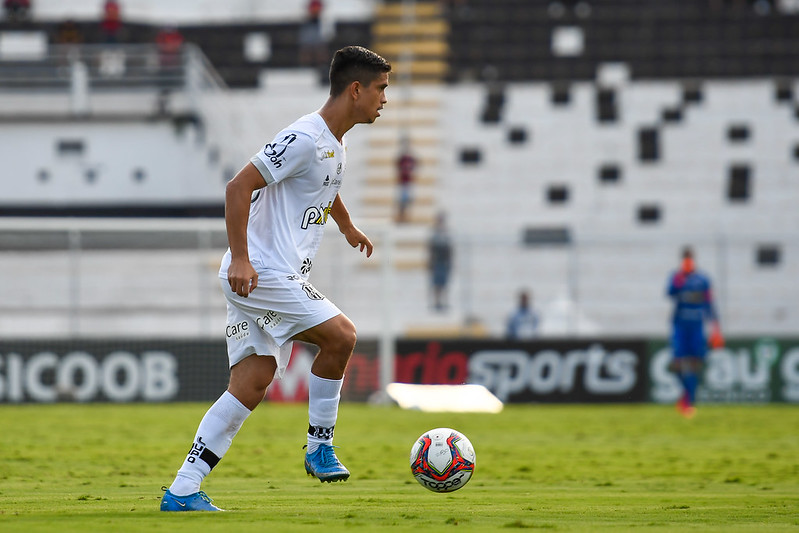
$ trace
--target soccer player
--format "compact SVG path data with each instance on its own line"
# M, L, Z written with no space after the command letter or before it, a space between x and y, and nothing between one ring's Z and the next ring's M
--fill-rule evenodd
M229 249L224 256L219 274L227 302L228 315L226 332L230 370L229 387L204 415L185 461L161 501L161 511L219 511L199 485L222 458L248 415L263 399L272 379L282 377L290 359L292 339L314 344L320 349L313 363L309 383L309 422L305 471L323 482L346 480L350 474L335 455L332 444L344 372L357 340L354 324L308 281L313 259L321 240L328 217L332 217L348 244L371 256L374 244L353 223L339 193L346 164L345 133L358 123L374 123L387 100L385 94L392 65L376 53L356 45L337 50L330 65L330 96L320 110L299 118L260 150L226 186L225 215Z
M717 348L723 346L723 340L713 300L710 279L703 273L696 270L692 250L689 246L683 249L681 267L670 276L667 292L674 302L671 343L673 359L671 365L672 370L676 372L683 388L683 394L677 404L678 411L687 418L693 417L696 411L695 402L700 373L702 369L709 342L712 347ZM709 341L705 332L706 321L711 324L711 335Z

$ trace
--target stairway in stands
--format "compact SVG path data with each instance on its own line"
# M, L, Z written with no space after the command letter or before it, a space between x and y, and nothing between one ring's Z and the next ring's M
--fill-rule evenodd
M369 128L367 172L362 199L363 214L371 218L387 221L396 221L399 192L397 162L404 138L408 141L411 152L417 161L412 188L412 200L405 223L398 225L397 247L394 263L398 269L424 269L426 264L426 242L437 212L437 186L439 182L441 139L440 123L442 83L448 72L448 40L449 25L438 1L394 1L381 3L377 8L372 28L373 49L392 63L393 69L387 94L388 102L381 118Z

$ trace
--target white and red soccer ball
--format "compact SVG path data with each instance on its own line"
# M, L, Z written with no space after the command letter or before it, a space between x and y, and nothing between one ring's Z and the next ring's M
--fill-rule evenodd
M410 455L410 464L412 473L417 481L426 488L435 492L451 492L461 488L468 482L474 472L476 455L473 446L467 437L456 430L449 428L437 428L426 432L418 438L412 447Z

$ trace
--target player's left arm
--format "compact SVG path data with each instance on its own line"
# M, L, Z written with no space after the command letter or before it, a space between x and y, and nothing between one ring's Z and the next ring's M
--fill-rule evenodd
M330 214L337 224L341 233L344 235L348 243L353 247L360 247L360 251L366 251L366 256L370 257L373 250L373 244L363 232L353 224L350 215L339 194L337 194L331 208Z

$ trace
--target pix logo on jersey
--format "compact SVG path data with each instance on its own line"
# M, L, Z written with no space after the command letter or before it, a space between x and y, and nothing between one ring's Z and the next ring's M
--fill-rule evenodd
M303 215L301 226L302 229L308 229L310 225L325 225L332 208L332 200L326 207L322 206L317 207L315 206L311 206L306 209Z

